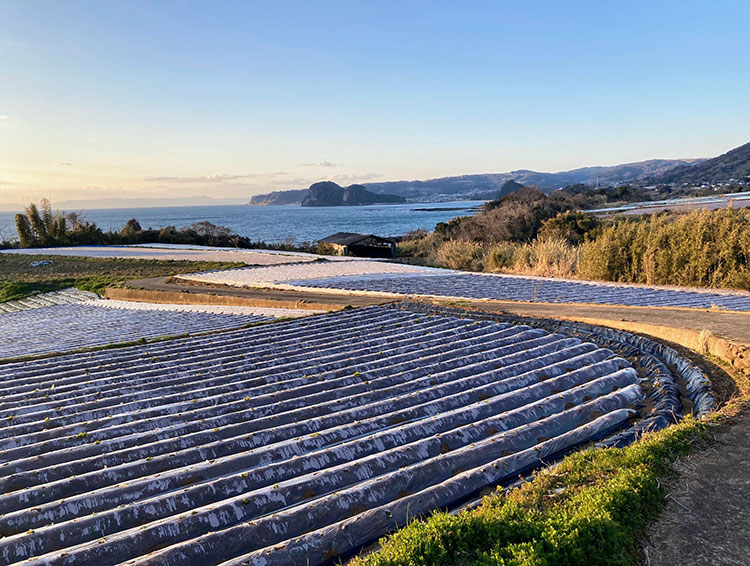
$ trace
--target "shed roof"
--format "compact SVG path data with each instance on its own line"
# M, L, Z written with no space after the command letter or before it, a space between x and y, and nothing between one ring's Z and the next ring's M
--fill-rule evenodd
M343 232L339 232L318 241L321 243L337 244L346 246L351 245L368 238L372 238L384 243L392 243L393 240L369 234L362 234Z

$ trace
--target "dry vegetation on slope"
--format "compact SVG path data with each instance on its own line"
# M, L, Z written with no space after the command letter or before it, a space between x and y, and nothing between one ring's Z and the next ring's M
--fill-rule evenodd
M556 212L562 200L527 192L501 200L476 217L465 217L437 226L435 232L409 236L400 243L399 253L428 264L463 270L578 278L633 283L750 289L750 211L745 209L703 210L682 214L662 214L638 218L619 219L602 226L598 220L579 212Z

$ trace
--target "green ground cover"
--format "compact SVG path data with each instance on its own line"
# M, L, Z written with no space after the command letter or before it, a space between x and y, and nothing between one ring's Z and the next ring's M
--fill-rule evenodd
M19 299L39 293L52 291L72 286L101 294L107 286L116 286L129 279L166 276L182 273L238 267L243 267L243 263L209 262L203 261L96 258L33 255L0 254L0 302ZM46 260L52 263L32 267L32 263Z

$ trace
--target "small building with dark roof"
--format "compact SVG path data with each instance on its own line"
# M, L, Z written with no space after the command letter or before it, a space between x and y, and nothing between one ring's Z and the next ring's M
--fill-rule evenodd
M363 257L384 258L396 259L396 244L395 240L381 237L370 234L361 234L340 232L322 239L318 243L320 252L335 255Z

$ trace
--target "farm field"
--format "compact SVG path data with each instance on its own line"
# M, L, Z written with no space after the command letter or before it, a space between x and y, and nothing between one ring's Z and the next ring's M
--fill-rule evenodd
M659 307L677 307L707 309L714 308L736 311L750 311L750 293L739 291L688 289L626 284L493 274L482 274L378 262L359 261L344 264L324 263L255 268L251 267L202 273L176 275L174 280L238 286L264 286L285 288L338 290L398 296L428 296L550 303L575 303Z
M181 274L174 277L179 281L228 285L241 287L270 286L289 284L293 285L296 280L305 279L321 278L326 281L330 278L351 276L360 277L371 275L434 274L451 273L443 270L389 262L365 259L359 259L346 262L318 262L306 264L283 265L263 267L250 267L207 272Z
M750 311L750 293L677 289L593 282L581 282L548 278L449 272L442 276L426 275L414 276L345 278L289 281L289 284L302 288L307 287L383 293L392 293L396 295L418 295L459 298L487 299L547 303L569 303L604 304L655 307L677 307L707 309L714 308L737 311Z
M87 303L58 305L0 314L0 359L47 354L138 340L198 333L237 327L270 319L266 316L246 314L221 314L180 309L174 310L138 309L136 304L118 308L98 306L109 302L102 299Z
M0 314L50 306L61 304L73 304L86 302L99 298L95 293L79 290L73 287L58 291L38 294L14 301L0 302Z
M613 331L561 324L544 329L521 320L506 320L415 305L350 310L210 335L0 365L0 470L0 564L244 564L317 564L357 548L421 512L455 503L591 441L627 442L644 429L664 427L683 412L678 389L688 390L697 412L715 407L703 373L677 354L644 339Z
M129 301L106 299L108 300L97 300L91 303L98 307L127 310L174 312L191 312L236 315L244 315L274 318L294 318L318 314L327 311L290 308L243 306L201 304L169 304Z
M148 259L124 259L89 257L73 257L49 255L39 255L39 249L28 249L30 255L15 253L0 253L0 302L22 299L30 295L64 289L73 286L79 289L98 293L102 293L107 286L118 285L127 280L137 278L167 276L199 270L213 270L243 266L241 262L226 263L207 261L164 261Z
M109 246L87 246L44 248L25 248L0 250L0 253L15 255L39 255L94 258L113 258L182 261L237 262L255 265L266 265L312 261L317 257L311 254L284 253L262 250L249 250L229 248L219 248L192 246L172 246L164 244L143 245Z

